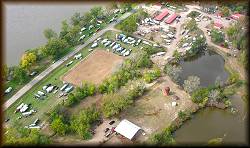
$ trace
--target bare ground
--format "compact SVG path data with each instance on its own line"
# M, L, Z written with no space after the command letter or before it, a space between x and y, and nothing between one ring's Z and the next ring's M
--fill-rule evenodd
M116 65L122 63L124 58L112 53L102 50L95 50L88 58L83 60L62 77L62 80L73 84L77 86L81 86L82 82L86 81L90 82L94 84L98 84L102 82L105 78L113 72Z

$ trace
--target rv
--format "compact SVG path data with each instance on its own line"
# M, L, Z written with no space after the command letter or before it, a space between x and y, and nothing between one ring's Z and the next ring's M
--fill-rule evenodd
M109 44L110 46L111 41L107 41L104 45L106 48Z
M114 44L115 46L116 42L115 41L113 42L108 46L112 48Z
M173 38L175 36L173 34L169 33L167 35L169 38Z
M41 96L37 94L34 94L35 98L39 99Z
M51 86L47 88L46 91L47 93L51 93L54 88L54 86Z
M98 45L99 44L95 43L91 45L91 48L94 48L98 46Z
M164 54L167 52L159 52L155 55L160 56L166 55Z
M81 32L87 29L84 27L82 29L81 27Z
M91 25L90 25L88 29L89 30L93 28L95 26Z
M73 90L74 87L72 85L70 86L65 89L65 93L68 93Z
M131 52L133 50L130 49L126 51L123 55L124 56L128 56Z
M185 43L182 45L182 49L183 48L187 47L189 43Z
M66 64L66 67L70 66L73 62L74 61L70 61L70 62Z
M13 87L9 87L5 90L5 94L7 94L11 92L12 88Z
M70 84L66 83L59 89L62 91L66 90L64 89Z
M26 104L22 103L16 108L16 111L18 111Z
M45 93L41 91L38 91L37 94L41 96L45 96Z
M150 43L146 41L141 41L145 44L151 46L151 44Z
M76 55L73 57L76 59L81 59L82 58L82 54L80 53Z
M103 44L107 42L109 40L107 39L103 39L101 43Z
M121 54L123 54L128 50L125 49L121 51Z
M20 110L21 113L25 112L29 107L27 104L24 104L24 105Z
M162 38L167 38L167 36L165 35L161 35Z
M138 46L141 42L143 40L139 39L138 39L136 43L136 46Z

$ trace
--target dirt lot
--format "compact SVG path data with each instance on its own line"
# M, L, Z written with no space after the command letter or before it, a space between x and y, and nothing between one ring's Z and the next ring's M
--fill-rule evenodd
M160 131L170 125L170 124L177 116L179 111L187 109L190 109L194 107L197 107L191 100L189 95L184 91L177 88L177 85L172 82L168 76L165 76L160 79L158 83L153 86L152 87L148 93L137 100L134 105L130 107L125 111L121 114L120 118L123 119L127 119L132 122L139 126L144 130L146 134L145 136L141 135L138 137L137 141L141 141L141 142L146 140L149 138L150 134ZM169 86L171 90L171 95L169 96L163 96L162 90L165 86ZM176 101L178 105L174 107L170 104L174 101L172 98L173 93L174 94L176 95L181 99Z
M62 77L62 80L73 84L77 86L81 86L82 81L87 81L92 83L97 84L101 83L105 78L113 72L114 72L117 66L118 65L122 63L124 58L112 53L102 50L95 50L88 58L83 60Z

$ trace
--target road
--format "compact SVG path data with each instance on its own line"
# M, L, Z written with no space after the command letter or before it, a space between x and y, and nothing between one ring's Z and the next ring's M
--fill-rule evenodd
M110 24L104 29L100 31L94 36L93 36L89 39L82 45L77 46L74 50L67 55L56 62L48 67L48 68L38 75L36 77L23 87L15 94L8 100L4 103L4 110L6 110L8 108L16 101L28 91L35 85L44 78L48 75L55 69L58 67L67 60L89 44L95 40L107 31L112 29L117 24L121 21L125 19L136 11L134 10L130 11L132 12L128 12L123 15L115 22L113 22Z

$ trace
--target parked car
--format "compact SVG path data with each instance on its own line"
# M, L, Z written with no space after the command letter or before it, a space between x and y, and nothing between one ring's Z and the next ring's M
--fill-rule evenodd
M109 130L109 128L106 128L104 132L107 133Z
M8 118L4 120L6 121L4 122L7 122L11 119Z
M38 73L35 71L31 73L30 72L29 76L34 76Z
M108 123L111 125L115 123L116 122L113 120Z

